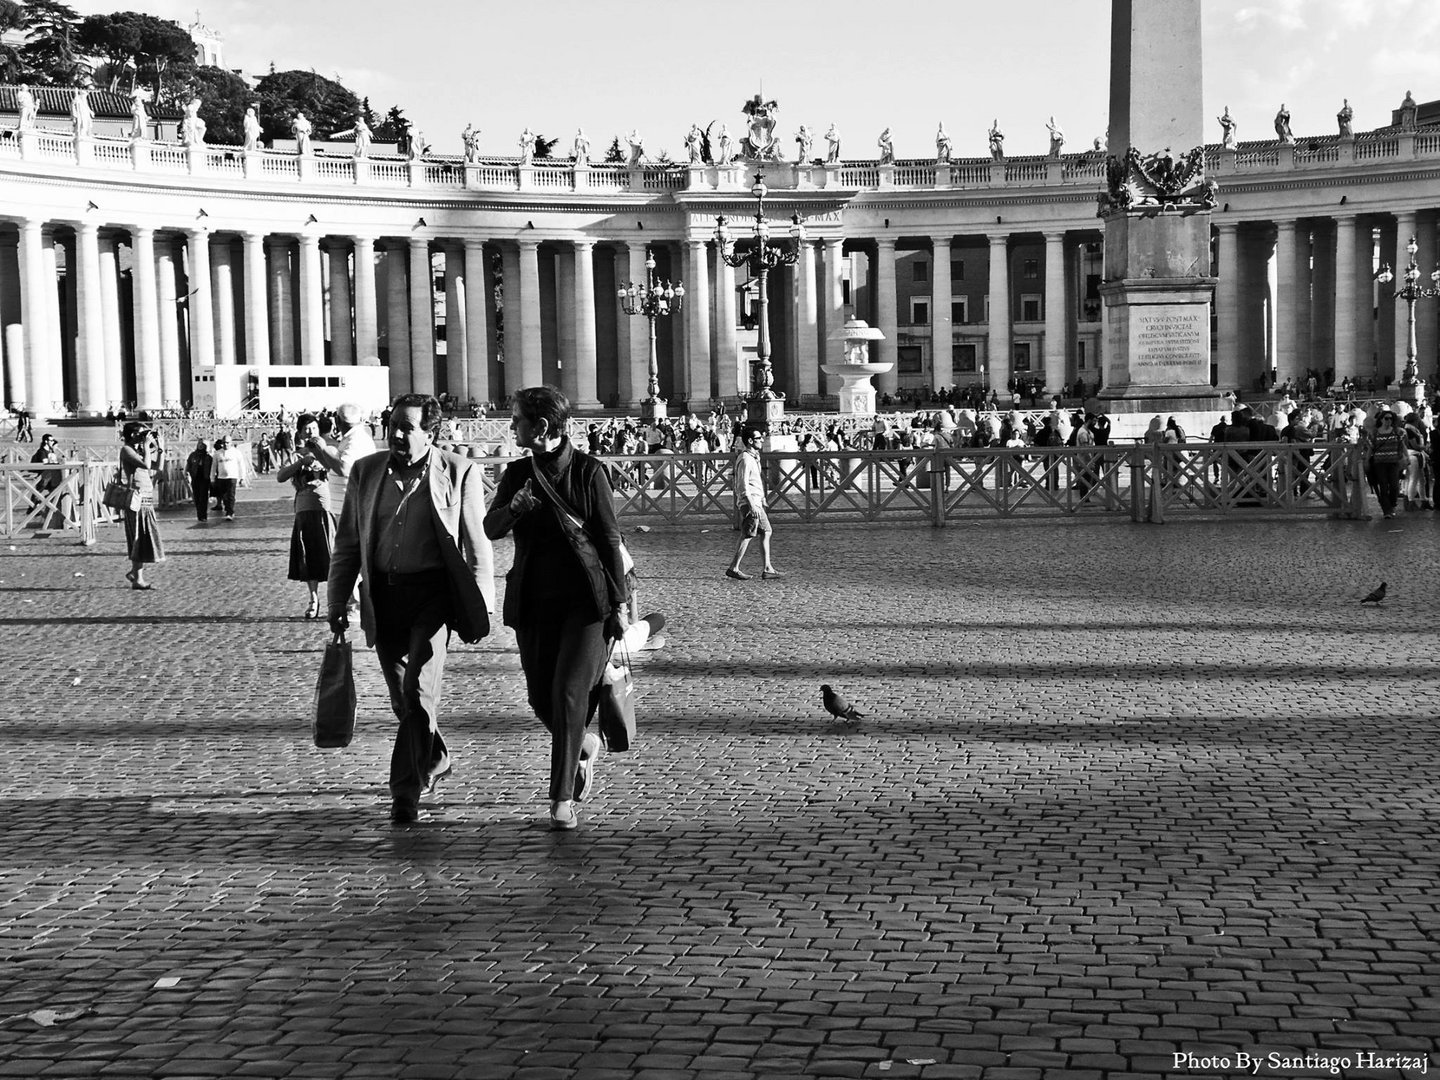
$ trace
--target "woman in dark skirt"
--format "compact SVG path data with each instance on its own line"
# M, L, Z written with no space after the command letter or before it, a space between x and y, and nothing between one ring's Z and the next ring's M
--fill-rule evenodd
M319 615L319 587L328 577L335 532L328 502L327 468L311 451L303 451L288 461L276 474L278 482L290 482L296 493L294 503L295 515L289 551L288 580L305 581L309 590L309 602L303 617L311 620ZM297 419L295 443L303 447L310 438L319 439L318 419L314 414L303 413Z
M123 427L120 460L121 479L131 487L131 504L123 513L127 552L132 568L126 575L134 591L149 591L153 586L144 578L145 565L164 561L165 556L154 508L155 504L153 473L162 466L164 451L158 437L149 427L138 421L130 421Z

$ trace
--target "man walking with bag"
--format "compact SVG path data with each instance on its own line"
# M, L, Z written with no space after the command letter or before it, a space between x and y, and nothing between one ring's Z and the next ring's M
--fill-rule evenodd
M329 625L338 636L349 627L346 606L359 576L361 624L368 644L375 646L399 725L390 763L391 821L400 824L418 821L418 798L451 770L451 758L437 723L436 708L451 631L470 644L489 634L494 598L492 547L484 532L485 497L480 466L433 446L442 416L439 402L425 394L406 394L397 399L390 413L387 431L388 450L361 459L353 465L337 530L328 583Z
M762 579L780 578L785 575L773 566L771 559L771 526L765 510L766 499L761 466L760 448L764 438L764 431L758 424L747 423L741 433L741 452L737 455L734 473L734 487L737 509L742 515L740 539L732 562L725 572L726 576L738 580L747 580L751 576L740 570L740 564L751 540L759 536L763 556Z

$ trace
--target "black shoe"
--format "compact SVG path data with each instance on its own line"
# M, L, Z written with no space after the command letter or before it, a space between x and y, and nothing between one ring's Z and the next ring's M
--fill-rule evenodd
M418 822L418 807L412 804L397 801L392 804L390 819L393 824L406 824Z
M438 781L450 775L453 767L451 758L447 753L431 766L426 778L425 793L428 794L433 792Z

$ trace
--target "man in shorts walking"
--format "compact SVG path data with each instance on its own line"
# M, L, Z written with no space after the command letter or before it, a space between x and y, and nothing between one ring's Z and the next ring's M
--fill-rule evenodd
M771 560L771 526L765 510L765 495L760 455L760 449L764 436L763 430L758 424L745 424L741 434L741 449L737 457L734 472L734 486L737 509L742 514L741 535L732 563L725 572L727 577L745 581L751 576L740 570L740 564L751 540L759 537L763 556L762 579L782 578L783 573L775 569Z

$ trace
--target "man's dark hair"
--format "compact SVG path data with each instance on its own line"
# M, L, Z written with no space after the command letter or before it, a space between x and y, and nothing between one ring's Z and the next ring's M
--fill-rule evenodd
M543 385L517 390L514 396L514 405L532 426L545 419L551 437L566 434L570 415L570 402L560 390L550 385Z
M432 395L417 393L408 393L396 397L391 405L389 420L393 418L395 413L404 408L421 408L421 426L433 439L437 437L443 416L442 407L437 399Z
M303 412L296 417L295 426L295 430L298 434L310 423L319 421L315 414L307 412Z
M766 432L765 425L751 422L744 425L741 434L742 439L748 441L752 436L757 435L763 436Z

